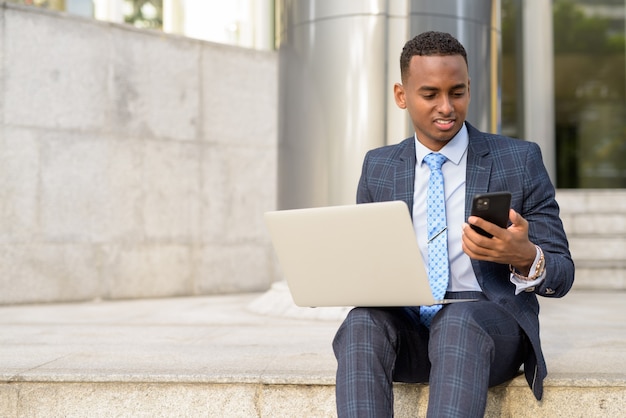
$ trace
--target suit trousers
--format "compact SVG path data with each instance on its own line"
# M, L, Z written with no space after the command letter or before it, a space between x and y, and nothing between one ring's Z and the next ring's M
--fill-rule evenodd
M355 308L351 310L335 336L333 347L338 363L336 382L336 400L338 417L393 417L393 382L429 383L428 417L484 417L488 388L506 382L516 376L528 349L525 335L514 318L500 306L479 294L481 300L473 302L459 302L446 305L439 311L428 329L419 322L419 307L375 308Z

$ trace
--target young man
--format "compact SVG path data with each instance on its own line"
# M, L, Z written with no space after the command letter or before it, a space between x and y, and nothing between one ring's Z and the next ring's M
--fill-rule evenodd
M543 163L539 147L533 143L481 132L465 121L470 99L470 82L465 48L453 37L446 33L426 32L408 41L403 49L400 60L402 84L393 86L397 106L408 111L416 133L399 144L372 150L366 155L357 193L357 203L403 199L411 213L417 238L431 280L442 280L446 298L459 299L472 298L478 301L452 303L430 310L418 307L386 308L354 308L337 332L333 345L338 362L336 396L339 417L368 416L380 418L393 415L392 382L429 382L428 417L482 417L485 411L488 387L504 383L517 375L522 364L529 384L537 399L541 399L546 368L540 345L537 296L563 297L573 285L574 269L553 188ZM468 213L474 194L507 190L512 196L508 228L502 228ZM431 195L441 194L443 216L429 213L434 205ZM443 224L433 229L428 225L435 216L443 217ZM489 238L476 232L470 225L482 228L494 236ZM439 257L444 260L443 268L427 264ZM442 160L443 166L429 168L431 158Z

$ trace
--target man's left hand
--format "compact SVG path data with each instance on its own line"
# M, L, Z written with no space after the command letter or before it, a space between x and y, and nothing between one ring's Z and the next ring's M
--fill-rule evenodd
M476 216L470 216L467 223L463 223L462 244L464 252L473 259L513 265L522 275L527 275L536 257L536 246L528 239L528 223L522 216L510 208L509 214L510 226L505 229ZM493 235L490 239L473 230L469 225L474 225Z

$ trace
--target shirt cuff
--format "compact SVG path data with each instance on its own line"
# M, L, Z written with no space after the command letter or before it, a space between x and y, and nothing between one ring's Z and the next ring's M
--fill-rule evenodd
M523 292L532 292L536 286L540 285L544 281L546 274L545 268L541 275L536 279L532 281L527 281L520 279L513 274L510 275L510 281L516 286L515 295L517 295ZM530 270L532 272L536 270L536 267L541 255L541 251L538 247L536 250L536 256Z

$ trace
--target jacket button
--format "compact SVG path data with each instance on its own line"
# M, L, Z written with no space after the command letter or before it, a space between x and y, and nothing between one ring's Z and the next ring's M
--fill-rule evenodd
M524 291L528 293L533 292L535 291L535 287L533 285L532 287L526 288Z

